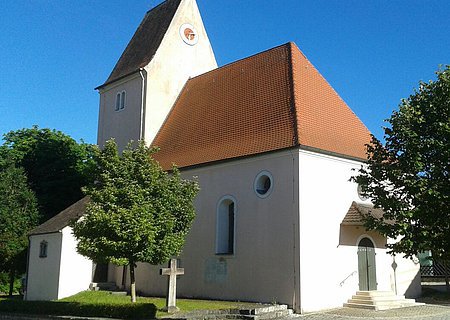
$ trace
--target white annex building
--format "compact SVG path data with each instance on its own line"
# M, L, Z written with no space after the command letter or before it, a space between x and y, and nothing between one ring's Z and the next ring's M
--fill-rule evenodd
M361 217L366 214L381 215L380 210L373 209L369 200L360 198L356 184L348 180L365 160L365 144L369 142L370 132L308 60L294 43L289 43L218 68L195 0L167 0L148 12L105 83L97 88L100 94L98 145L114 136L121 149L130 141L143 139L162 149L155 157L166 170L176 162L185 178L197 177L201 190L195 202L197 215L179 262L186 272L178 281L177 296L186 297L285 303L300 313L341 306L358 291L390 291L413 298L420 294L419 265L410 260L386 255L385 244L391 240L363 228ZM68 221L82 215L87 200L83 199L33 231L31 235L26 300L58 299L88 288L93 276L92 263L77 254ZM162 296L166 294L167 278L159 275L159 267L141 263L136 270L137 291L143 294ZM104 279L120 287L128 284L123 268L110 265L103 274Z

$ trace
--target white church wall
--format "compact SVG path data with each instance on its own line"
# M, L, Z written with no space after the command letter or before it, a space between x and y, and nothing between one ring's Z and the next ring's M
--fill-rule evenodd
M393 257L387 253L386 244L387 240L376 232L368 231L362 226L346 226L341 223L353 201L370 203L370 200L362 201L358 196L356 184L347 180L356 173L351 170L360 168L360 162L320 154L308 151L300 151L299 159L300 245L301 301L301 308L303 312L307 312L342 306L359 288L358 259L357 255L358 243L363 237L367 237L375 244L377 290L396 292L401 295L406 292L417 295L420 285L417 279L419 268L411 261L397 256L396 261L398 266L394 277Z
M171 108L188 79L211 70L217 68L215 57L202 21L196 2L193 0L182 1L164 37L158 50L149 65L145 68L148 74L147 90L146 94L145 127L145 141L151 143L166 117ZM180 27L186 23L191 24L197 30L198 42L194 45L190 45L184 42L180 35Z
M28 267L27 288L25 300L53 300L58 298L58 293L61 252L62 234L60 233L50 233L52 234L34 235L30 237L29 258ZM47 252L46 257L40 257L40 246L43 241L47 242Z
M88 290L92 279L92 261L77 253L76 248L76 239L73 235L71 227L65 227L62 231L61 265L60 266L60 278L59 282L58 299L61 299L75 294L81 291Z
M123 150L130 140L138 141L141 135L140 130L142 103L142 79L139 72L121 80L113 83L100 90L99 124L98 129L98 134L97 143L101 148L107 140L114 136L120 150ZM126 92L125 107L116 111L116 99L117 93Z
M392 268L390 271L391 280L392 284L392 291L396 292L399 295L405 295L406 298L415 298L420 297L422 292L420 270L420 263L417 257L411 258L404 258L402 254L397 254L395 257L395 261L396 265L395 272ZM388 239L388 243L392 243L396 240L392 239Z
M340 225L350 206L353 201L362 202L357 195L357 184L348 181L353 174L352 168L360 168L361 162L300 150L299 156L300 247L301 297L301 309L305 312L340 306L358 290L358 283L357 240L355 236L349 243L342 238ZM390 284L383 277L383 268L378 261L383 254L379 248L383 245L377 237L372 234L372 239L376 242L377 260L377 278L382 288ZM352 237L348 230L344 230L343 234ZM359 235L367 233L362 229Z
M197 215L180 259L181 267L185 268L185 275L179 277L177 284L177 295L187 297L223 299L247 301L276 302L294 305L294 297L298 297L298 282L298 256L295 251L298 232L297 182L298 158L297 152L284 151L220 164L203 167L181 172L185 178L197 177L201 190L195 202ZM225 196L230 196L236 200L235 221L235 250L233 255L216 255L216 230L217 208L219 201ZM138 291L150 295L164 296L167 289L167 277L159 275L158 268L145 264L139 264L136 273L136 285ZM273 189L267 198L259 198L254 191L254 181L258 174L266 169L273 177ZM116 283L121 284L122 279L120 270L116 275Z

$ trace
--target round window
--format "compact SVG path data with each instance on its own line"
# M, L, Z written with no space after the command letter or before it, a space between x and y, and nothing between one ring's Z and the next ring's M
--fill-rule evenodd
M270 173L266 171L262 171L264 172L259 173L256 178L254 184L254 190L258 197L263 198L267 197L271 192L273 187L273 181L272 177Z
M192 46L198 43L198 34L194 26L190 24L186 23L180 27L180 28L179 32L181 37L185 43Z
M363 194L362 186L358 184L357 189L358 197L363 201L369 200L368 199L368 197Z

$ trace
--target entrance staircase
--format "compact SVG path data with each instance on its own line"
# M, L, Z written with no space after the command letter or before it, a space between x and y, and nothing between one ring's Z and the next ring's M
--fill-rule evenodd
M416 303L415 299L407 299L403 296L398 296L394 293L390 291L359 291L346 303L344 303L344 307L356 308L374 310L385 310L406 307L421 305L421 303Z

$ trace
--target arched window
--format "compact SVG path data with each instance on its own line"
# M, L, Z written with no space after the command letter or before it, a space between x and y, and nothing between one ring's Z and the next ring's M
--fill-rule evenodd
M46 258L47 256L48 242L44 240L40 244L40 248L39 257L42 258Z
M236 209L235 200L231 197L225 197L221 199L218 205L217 212L216 242L216 254L234 254L235 238L235 215Z
M123 92L119 92L116 94L115 109L117 111L124 109L126 104L126 91L121 91Z

